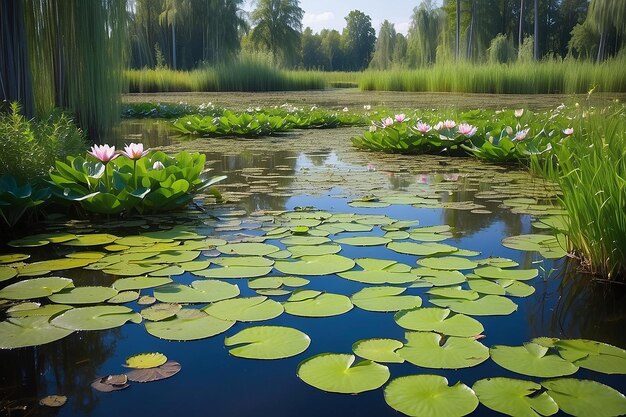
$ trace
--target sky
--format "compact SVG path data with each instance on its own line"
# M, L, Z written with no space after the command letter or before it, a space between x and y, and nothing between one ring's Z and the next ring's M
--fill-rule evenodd
M337 29L340 33L345 26L345 18L349 12L356 9L370 16L373 28L378 32L382 23L386 19L395 25L396 32L407 34L413 8L420 4L420 0L300 0L300 6L305 12L303 19L303 29L309 26L316 33L325 28L330 29ZM245 10L250 11L253 7L253 0L247 0Z

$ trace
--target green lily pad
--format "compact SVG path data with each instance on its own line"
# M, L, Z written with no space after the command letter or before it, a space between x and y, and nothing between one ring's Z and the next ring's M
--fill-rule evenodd
M246 322L261 321L268 320L279 316L284 310L281 304L264 296L253 296L255 297L237 298L217 302L201 309L211 316L219 318L223 320L229 320Z
M167 284L172 282L172 279L164 277L152 277L142 276L140 277L136 277L122 278L118 279L113 283L113 287L119 291L132 290L136 290L156 287Z
M352 201L348 203L348 205L355 208L385 208L390 206L391 204L390 203L371 201Z
M291 254L293 258L296 258L304 256L319 256L326 255L335 254L341 251L341 246L336 244L324 244L322 245L306 245L292 246L288 247L288 250Z
M420 277L424 280L429 282L435 286L446 286L462 284L466 281L466 276L459 271L437 270L424 267L412 269L412 272Z
M301 287L306 285L310 283L310 280L301 277L293 276L287 276L283 277L280 277L284 285L290 287Z
M494 279L517 280L529 280L534 278L538 276L538 269L517 269L513 270L507 269L503 269L496 267L490 266L487 266L474 269L474 273L479 276L485 278Z
M345 232L369 232L374 228L370 225L352 222L337 222L335 223L326 223L319 226L318 229L326 230L334 234Z
M11 253L13 254L1 254L0 257L0 264L11 263L22 261L27 259L30 258L30 254L15 253Z
M159 243L170 243L174 240L170 239L163 239L153 238L148 236L142 235L135 235L131 236L128 236L116 239L114 243L118 245L129 246L148 246L153 245Z
M191 272L196 271L207 269L210 266L211 262L210 260L193 260L195 261L183 262L178 264L179 267L183 270L187 272Z
M595 381L587 380L581 380L569 378L564 378L555 380L545 381L541 384L548 390L548 394L555 400L561 410L573 416L580 417L592 416L597 417L605 417L622 416L626 414L626 397L621 393L610 387Z
M303 298L305 293L309 294L306 290L294 293L283 305L285 312L292 315L308 317L325 317L339 315L343 314L351 310L353 306L349 298L343 295L328 293L322 293L315 291L311 293L318 293L307 298Z
M21 265L16 268L19 275L22 276L33 276L42 275L50 272L83 267L96 261L93 259L59 258L61 259L55 259L30 263L30 264Z
M248 281L248 285L250 289L278 289L283 285L283 281L281 277L264 277L252 279Z
M391 339L366 339L355 342L352 346L352 349L355 354L363 358L376 362L403 363L404 359L397 353L397 350L403 347L403 343L397 340Z
M161 286L154 289L154 297L159 301L163 303L207 303L219 301L238 296L240 292L239 287L236 285L216 280L199 280L193 282L191 287L181 284L174 283Z
M458 270L471 269L475 268L479 265L474 261L456 256L443 256L439 257L429 257L420 259L416 262L421 266L437 270Z
M490 352L492 360L505 369L525 375L550 378L555 377L573 374L578 370L577 366L555 354L548 353L549 348L530 342L520 346L509 346L497 345L491 347Z
M261 243L233 243L220 246L216 249L222 253L227 254L247 256L264 256L276 252L280 250L277 246L269 244Z
M73 332L73 330L65 329L50 325L48 316L29 316L27 317L11 317L4 321L0 322L0 349L11 349L30 346L36 346L48 343L64 338Z
M335 241L336 243L349 245L354 246L374 246L385 245L393 240L386 238L378 236L362 236L360 237L352 237L337 239Z
M483 362L489 358L489 349L478 341L473 337L458 337L454 336L444 337L439 334L431 332L407 332L405 336L407 341L402 348L398 350L398 354L409 362L421 367L443 369L457 369L475 366Z
M102 330L109 329L121 326L130 321L136 323L141 323L141 316L125 306L107 305L105 306L81 307L68 310L52 319L50 323L57 327L73 330Z
M312 357L300 363L297 370L298 377L308 384L323 391L350 394L355 394L376 389L380 387L388 380L390 375L389 370L386 366L367 360L354 364L355 356L348 354L340 354L324 353Z
M469 279L468 282L470 289L477 292L482 294L493 295L505 295L506 293L505 289L500 285L496 282L483 279Z
M319 245L331 242L330 238L318 236L291 236L280 240L281 243L287 246L298 246Z
M549 416L557 413L559 409L557 404L547 392L541 392L543 388L539 384L529 381L520 380L500 377L488 378L477 381L472 387L482 404L491 409L510 416L523 416L534 417Z
M355 263L352 259L338 255L332 254L331 255L313 256L303 256L296 261L277 260L274 266L276 270L289 275L328 275L346 271L354 267Z
M502 245L508 248L525 251L537 251L546 258L551 259L558 259L566 255L566 251L561 246L558 239L554 236L535 234L528 234L526 235L521 235L508 237L502 240Z
M472 290L465 290L460 287L440 287L436 288L432 288L426 292L431 295L436 297L461 299L468 300L475 300L479 298L479 294Z
M96 233L96 234L81 235L77 235L74 239L66 241L62 243L63 245L74 246L93 246L106 245L114 242L120 238L117 236L109 234L100 234Z
M124 262L113 264L106 267L103 271L108 274L120 276L136 276L145 275L158 270L163 269L168 265L154 264L139 264Z
M292 291L284 289L257 289L259 290L255 290L255 291L258 295L267 296L281 296L291 294Z
M407 295L401 296L406 288L381 286L382 287L366 287L351 296L352 303L363 310L383 312L414 309L421 306L422 302L421 298L418 296Z
M272 270L272 266L241 266L235 265L233 266L227 265L222 267L206 269L204 270L191 272L195 275L207 278L220 279L227 279L250 278L260 277L269 274Z
M263 359L268 360L285 358L295 356L305 351L310 344L310 340L309 336L302 332L292 328L280 326L258 326L247 328L232 336L226 338L224 343L227 347L238 346L229 350L230 354L237 357L252 359Z
M471 337L481 334L484 330L483 325L477 320L463 314L455 314L451 316L451 312L449 309L435 308L421 308L408 311L401 311L395 314L394 319L398 325L408 330L423 331L432 331L450 336L467 337Z
M516 267L520 265L518 263L508 258L494 257L490 257L488 258L482 259L475 261L481 265L489 265L502 268L507 268Z
M555 343L561 357L571 362L580 367L598 372L610 374L626 374L626 350L607 344L595 341L580 339L572 339L570 340L560 340Z
M401 240L408 239L409 237L409 233L405 231L401 230L397 230L395 231L389 231L384 234L383 237L393 240Z
M17 272L15 268L8 266L0 266L0 282L10 279L16 276L17 276Z
M236 321L222 320L195 309L182 309L174 317L159 321L147 322L145 326L147 332L155 337L168 340L185 341L202 339L214 336L224 332L234 325Z
M406 415L414 417L461 417L472 413L477 407L479 403L474 391L461 382L448 387L448 380L442 376L434 375L412 375L394 379L386 387L384 393L385 400L389 406Z
M182 308L180 304L168 303L159 303L143 309L140 313L144 319L152 321L158 321L173 317L179 312Z
M407 254L417 256L430 256L438 254L449 254L458 251L458 248L450 245L437 243L425 243L403 242L399 242L393 241L386 245L389 249L399 253Z
M22 304L8 308L7 313L12 317L24 317L43 316L50 317L67 310L73 308L72 306L59 304L47 304L42 306L38 303L22 303Z
M520 281L512 280L497 280L498 284L502 285L504 287L506 295L516 297L526 297L531 295L535 292L535 288L532 286L524 283Z
M508 315L517 310L517 305L506 297L494 295L486 295L475 300L469 300L446 298L429 298L430 303L440 307L447 308L455 312L470 315L480 316L499 315Z
M0 290L0 299L22 300L35 298L46 297L60 291L72 283L71 279L59 277L45 277L43 278L39 278L24 280L10 285Z
M380 270L364 270L362 271L349 271L337 274L342 278L358 282L369 284L403 284L415 281L420 277L418 275L410 272L395 272Z
M138 300L139 296L140 296L138 292L134 291L123 291L118 293L118 294L107 300L108 303L118 304L122 304Z
M93 304L103 302L117 295L118 291L115 289L110 287L96 286L85 286L83 287L79 287L65 288L59 292L58 292L47 297L53 302L61 304Z

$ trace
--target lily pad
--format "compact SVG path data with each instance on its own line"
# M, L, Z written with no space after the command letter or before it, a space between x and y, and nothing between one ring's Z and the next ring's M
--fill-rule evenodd
M216 280L200 280L192 282L192 287L180 284L173 283L158 287L154 289L154 297L159 301L165 303L209 303L235 297L240 293L239 287L236 285Z
M0 264L12 263L22 261L28 259L31 255L27 254L17 253L13 253L9 254L1 254L0 257Z
M49 316L29 316L27 317L11 317L4 321L0 322L0 349L10 349L31 346L37 346L49 343L63 338L74 332L73 330L56 327L49 323Z
M352 237L337 239L335 241L336 243L349 245L354 246L374 246L385 245L393 240L383 237L377 236L362 236L360 237Z
M168 361L165 363L157 367L144 369L137 369L127 372L126 374L129 381L142 383L156 381L168 378L173 376L181 370L181 366L178 362L172 361Z
M477 320L463 314L453 314L452 317L450 309L434 308L421 308L408 311L401 311L395 314L394 319L398 325L408 330L423 331L432 331L450 336L467 337L471 337L481 334L484 330L483 325Z
M164 277L151 277L144 276L140 277L136 277L122 278L118 279L113 283L113 287L119 291L130 290L135 290L158 287L158 286L167 284L172 282L172 279Z
M50 295L48 298L53 302L61 304L93 304L103 302L117 295L118 291L115 289L110 287L96 286L86 286L80 287L66 288L57 293Z
M12 284L0 290L0 299L22 300L49 296L60 291L72 283L71 279L59 277L45 277L25 280Z
M332 254L331 255L313 256L303 256L296 261L277 260L275 264L275 269L285 274L292 275L328 275L346 271L354 267L355 263L352 259L338 255Z
M566 255L566 251L561 247L557 238L551 235L531 234L508 237L502 240L502 245L509 248L525 251L539 251L545 258L552 259L557 259Z
M141 316L133 311L129 308L122 306L95 306L93 307L84 307L68 310L52 319L50 323L55 326L60 328L72 330L103 330L121 326L129 321L136 323L141 323Z
M414 417L461 417L472 413L477 407L479 403L474 391L464 384L460 382L452 386L448 386L448 380L442 376L434 375L412 375L394 379L386 387L384 393L385 401L394 409L406 415Z
M191 272L195 275L207 278L220 279L227 279L250 278L260 277L269 274L272 270L272 266L241 266L235 265L233 266L227 265L222 267L213 268Z
M447 254L455 252L459 249L451 245L436 243L425 243L403 242L399 242L393 241L388 244L387 247L395 252L417 256L430 256L438 254Z
M435 286L446 286L462 284L466 281L466 276L459 271L437 270L424 267L412 269L412 272L420 277L424 280L429 282Z
M18 266L17 268L18 275L23 276L34 276L50 273L48 272L84 267L96 261L92 259L59 258L61 259L55 259L30 263Z
M301 236L290 236L279 241L286 246L297 246L304 245L302 246L313 245L319 245L331 242L330 238L318 236Z
M465 290L460 287L439 287L437 288L433 288L427 291L427 293L435 297L449 298L469 300L475 300L479 298L479 294L472 290Z
M555 354L548 353L549 348L531 342L527 342L522 346L509 346L497 345L491 347L490 352L492 360L505 369L525 375L550 378L573 374L578 370L577 366Z
M238 346L229 350L229 353L234 356L251 359L264 359L268 360L285 358L298 355L306 350L310 344L310 338L304 333L298 330L292 328L280 326L258 326L247 328L232 336L226 338L224 343L227 347Z
M367 287L359 291L351 296L352 303L363 310L383 312L414 309L421 306L422 302L420 296L405 295L401 295L405 290L405 288L380 286L381 287Z
M445 307L455 312L475 316L504 315L508 315L517 310L517 305L506 297L494 295L486 295L475 300L469 300L446 298L429 298L430 303L440 307Z
M144 353L131 356L126 359L124 366L130 368L141 369L152 368L160 366L167 362L167 357L161 353L156 352L152 353Z
M120 292L106 301L109 303L118 304L122 304L130 302L137 300L140 296L138 292L134 291L124 291Z
M458 270L471 269L475 268L479 265L474 261L456 256L443 256L439 257L430 257L419 259L416 263L425 267L437 270Z
M323 391L350 394L355 394L376 389L380 387L388 380L390 375L389 370L386 366L367 360L354 364L355 356L348 354L340 354L324 353L312 357L300 363L297 370L298 377L308 384Z
M91 387L96 390L102 392L111 392L121 390L129 387L127 376L122 374L123 375L109 375L104 377L98 378L91 383Z
M404 359L397 353L397 350L403 347L403 343L397 340L391 339L366 339L355 342L352 346L352 349L355 354L363 358L376 362L403 363Z
M0 266L0 282L10 279L16 276L17 276L17 272L15 268L8 266Z
M146 331L150 334L161 339L181 341L195 340L202 339L214 336L224 332L234 325L236 321L222 320L195 309L183 309L179 311L175 317L160 321L152 322L147 322L145 325Z
M534 278L538 276L538 269L517 269L513 270L509 269L502 269L497 267L491 266L487 266L474 269L474 273L479 276L484 278L495 279L518 280L529 280Z
M158 303L160 304L155 304L140 311L140 313L144 319L152 321L158 321L166 319L175 316L182 308L180 304L168 303Z
M237 298L217 302L201 309L210 315L225 320L248 322L268 320L279 316L284 310L281 304L264 296L253 296L255 297Z
M37 303L22 303L22 304L8 309L7 312L11 317L22 317L43 316L50 317L55 315L61 312L71 309L72 307L68 305L56 304L48 304L41 306ZM17 307L24 307L22 308L15 308Z
M293 258L304 256L319 256L326 255L335 254L341 251L341 246L336 244L325 244L321 245L306 245L292 246L288 247L288 250L291 254Z
M407 332L405 336L407 341L402 348L398 350L398 354L409 362L421 367L443 369L454 369L465 368L475 366L483 362L489 358L489 349L478 341L473 337L458 337L454 336L444 337L439 334L431 332Z
M263 277L249 280L248 285L250 289L276 289L280 288L283 284L283 280L279 277Z
M548 390L548 394L555 400L561 410L571 415L578 417L594 416L595 417L606 417L621 416L626 414L626 397L614 389L598 382L589 380L581 380L569 378L565 378L555 380L545 381L541 384Z
M488 378L477 381L472 387L482 404L491 409L510 416L523 416L534 417L549 416L557 413L559 409L557 404L547 392L541 392L543 388L539 384L529 381L520 380L500 377Z
M598 372L610 374L626 374L626 350L607 344L595 341L580 339L573 339L569 340L560 340L555 343L560 356L580 367Z
M264 256L276 252L280 250L277 246L269 244L261 243L233 243L220 246L216 249L222 253L227 254L247 256Z
M40 405L50 407L59 407L63 406L66 402L67 401L67 397L66 396L54 395L48 395L40 400L39 403Z
M108 234L97 234L77 235L74 239L66 241L62 243L63 245L74 246L97 246L110 244L119 239L119 237L114 235Z
M351 310L353 306L349 298L343 295L328 293L319 293L313 297L300 300L302 295L295 293L283 304L285 312L292 315L308 317L325 317L339 315L343 314Z

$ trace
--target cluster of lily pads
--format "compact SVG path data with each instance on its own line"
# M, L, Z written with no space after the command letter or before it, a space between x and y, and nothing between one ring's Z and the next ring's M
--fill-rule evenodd
M175 130L183 134L213 137L233 136L242 137L253 137L268 136L293 129L326 128L364 124L364 119L357 114L329 112L314 108L306 111L301 109L294 110L282 108L270 109L251 109L239 113L227 110L218 116L210 116L188 115L177 119L172 125Z
M562 106L549 113L533 113L525 109L499 111L473 110L458 114L456 118L464 122L458 122L451 118L444 121L438 113L425 112L408 117L404 113L382 118L379 122L374 121L368 131L359 136L352 138L353 145L359 148L379 151L414 154L472 155L491 162L514 162L527 160L533 155L542 155L574 133L571 124L570 115Z
M626 374L626 351L602 342L538 338L521 346L485 346L481 341L484 329L479 317L511 314L518 308L512 298L527 297L535 291L527 282L538 276L538 269L519 269L517 263L507 258L480 258L480 253L442 242L454 238L454 230L446 225L420 227L416 220L396 220L385 215L325 212L312 209L250 216L260 234L244 236L228 235L229 240L209 236L187 225L133 235L52 233L31 236L9 242L14 248L53 245L88 249L70 253L65 258L27 263L28 255L17 253L0 256L2 281L13 282L0 290L8 318L0 324L0 349L37 345L58 340L76 331L103 330L130 323L143 324L147 333L160 339L181 341L203 339L226 332L237 323L258 323L286 314L311 318L337 316L356 308L377 313L392 313L395 323L406 330L405 340L369 339L355 341L352 353L325 353L303 360L295 371L302 381L324 391L353 394L380 388L391 378L390 364L407 362L426 369L457 369L477 366L489 359L515 373L546 380L537 382L498 377L482 379L471 388L460 382L450 387L444 377L423 374L394 378L384 388L385 401L392 407L410 416L429 415L464 416L481 404L505 414L552 415L560 409L575 416L596 415L589 410L599 408L606 416L626 413L626 397L613 389L595 381L564 378L582 368L605 373ZM279 359L302 354L312 342L304 331L284 326L254 325L226 337L224 343L232 356L251 359ZM72 279L47 275L76 267L118 276L112 286L75 286ZM502 243L515 249L542 250L556 258L565 253L557 254L554 235L512 236ZM351 296L316 290L314 278L332 275L365 285ZM377 247L382 258L351 258L340 254L345 247ZM232 218L206 220L203 227L230 230ZM415 266L383 258L385 250L415 261ZM197 277L189 286L171 278L185 274ZM240 286L244 282L257 296L240 297ZM135 303L139 311L123 304Z
M173 103L144 103L123 103L121 113L123 118L161 118L170 119L192 114L196 114L206 116L221 116L224 110L210 102L197 105L192 105L185 102Z
M226 178L225 176L209 176L205 169L205 154L181 152L172 156L159 151L143 150L143 145L133 143L120 153L107 145L94 145L87 158L80 156L68 156L66 161L56 161L46 187L17 182L13 177L7 176L0 178L0 214L8 226L14 226L26 212L50 201L63 204L74 204L91 213L110 214L129 213L135 211L142 213L168 211L180 208L190 203L194 195L202 192L213 195L217 199L221 198L218 191L212 185Z

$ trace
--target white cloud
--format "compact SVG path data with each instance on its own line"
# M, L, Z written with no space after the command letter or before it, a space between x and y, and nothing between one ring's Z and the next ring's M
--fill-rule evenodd
M303 25L305 26L321 22L326 22L334 20L335 16L333 12L327 11L328 12L317 13L319 14L311 13L305 13L303 19Z

